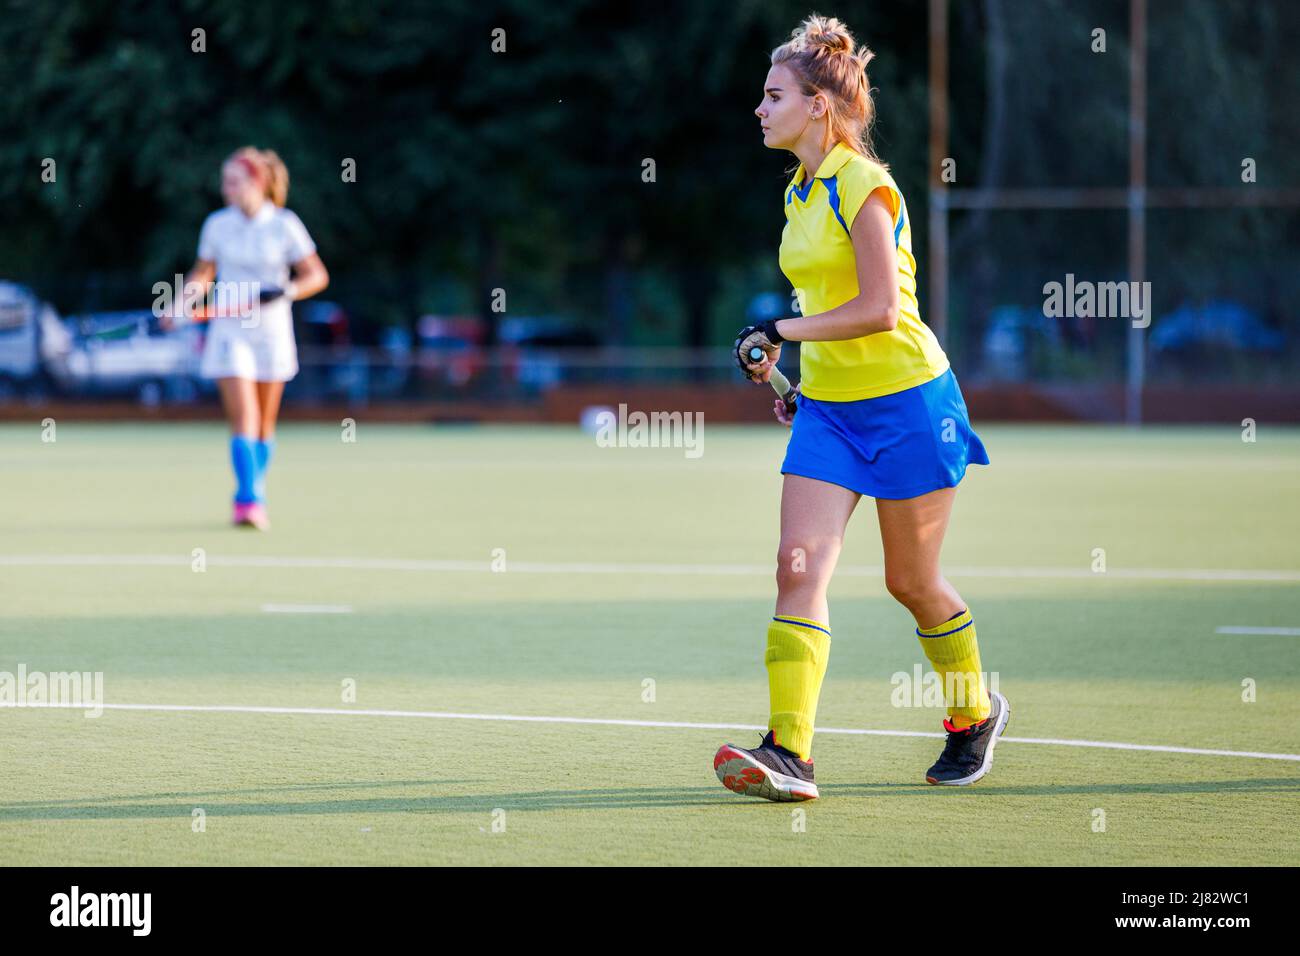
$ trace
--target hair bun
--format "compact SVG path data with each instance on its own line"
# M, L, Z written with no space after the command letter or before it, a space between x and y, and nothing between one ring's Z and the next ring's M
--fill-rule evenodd
M792 34L795 39L802 39L808 52L816 53L821 52L827 55L842 53L852 55L856 45L853 37L846 26L834 17L824 17L813 14Z

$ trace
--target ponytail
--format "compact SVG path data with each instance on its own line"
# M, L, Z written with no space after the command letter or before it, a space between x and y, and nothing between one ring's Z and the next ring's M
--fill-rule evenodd
M265 197L270 200L277 206L282 208L286 205L289 185L289 175L286 166L274 150L259 150L251 146L246 146L235 151L226 161L239 163L252 177L263 185Z

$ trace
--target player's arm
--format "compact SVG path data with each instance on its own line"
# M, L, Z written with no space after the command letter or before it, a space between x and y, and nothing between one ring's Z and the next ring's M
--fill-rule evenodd
M855 217L850 233L855 258L859 295L837 307L819 314L782 319L774 323L780 338L796 341L833 341L846 340L892 330L897 326L900 307L893 215L885 198L886 190L882 186L871 193Z
M897 254L893 233L893 214L889 207L886 188L881 187L872 191L856 216L849 233L854 252L859 292L854 298L833 309L818 314L772 321L743 329L736 343L737 360L743 373L754 382L768 381L770 369L779 361L781 341L834 341L852 339L896 328L900 309L897 270ZM754 362L748 357L753 347L760 347L767 355L762 361Z
M315 295L327 288L330 280L329 275L318 253L311 254L292 264L294 278L285 294L295 301L305 299Z
M182 301L175 306L172 313L160 316L160 323L165 330L175 329L179 321L185 321L179 317L193 314L205 299L209 288L216 276L216 265L214 261L199 258L184 277L182 285Z
M216 273L216 262L198 258L184 278L184 287L189 287L194 283L200 288L191 296L186 297L199 300L205 297L210 284L214 281ZM186 305L192 305L192 302L187 301Z

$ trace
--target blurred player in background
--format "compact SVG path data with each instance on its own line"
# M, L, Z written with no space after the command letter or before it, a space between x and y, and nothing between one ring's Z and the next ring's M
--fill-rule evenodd
M837 19L812 16L773 54L758 115L766 147L792 151L801 162L785 191L780 266L798 294L801 316L745 327L736 340L736 360L751 380L768 381L784 340L802 342L800 394L793 413L777 399L776 418L793 428L784 463L776 611L768 629L765 659L770 686L770 730L757 749L723 746L715 756L715 773L729 789L775 800L815 799L811 746L818 699L831 645L827 589L850 517L863 494L876 499L888 591L913 614L924 653L946 683L946 749L925 776L931 784L965 785L988 772L994 743L1010 715L1005 697L985 688L972 613L939 569L940 550L958 485L969 463L989 464L984 446L973 430L948 358L919 314L910 225L904 198L869 142L874 109L865 67L873 55ZM750 356L756 346L766 354L757 364Z
M211 319L200 369L202 377L216 379L231 432L230 454L236 482L233 509L233 523L264 529L270 526L265 505L265 481L275 442L275 428L285 383L297 375L298 365L290 302L314 295L326 288L330 278L301 219L285 207L289 182L287 168L274 151L244 147L233 153L221 167L222 195L228 206L210 215L202 225L196 261L185 279L186 289L196 282L205 292L211 282L251 290L244 311Z

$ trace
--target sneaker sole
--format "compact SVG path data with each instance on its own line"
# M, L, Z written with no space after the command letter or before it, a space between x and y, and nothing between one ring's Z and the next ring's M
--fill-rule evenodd
M927 783L932 785L965 786L976 782L986 775L992 765L994 749L998 738L1001 736L1009 722L1010 708L1005 696L999 693L993 695L999 699L1001 707L993 732L980 767L973 773L964 777L947 780L940 780L927 776Z
M776 802L791 802L817 799L820 795L814 783L774 771L764 766L747 753L729 745L724 745L717 751L714 761L715 772L720 782L730 790L743 795L759 797Z

